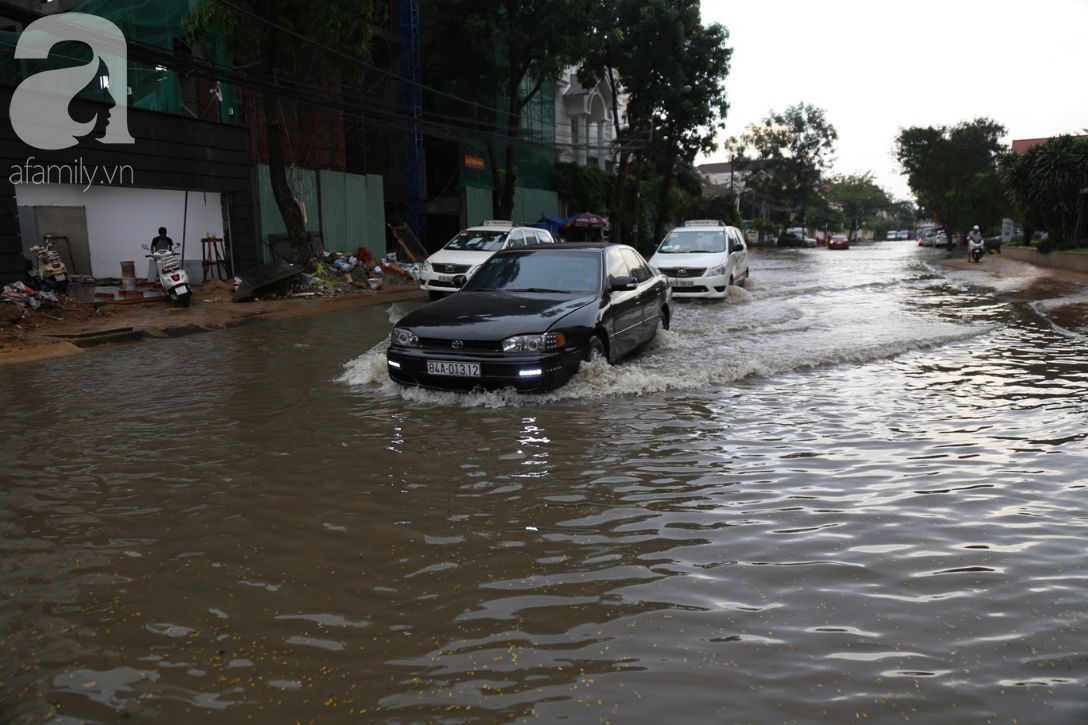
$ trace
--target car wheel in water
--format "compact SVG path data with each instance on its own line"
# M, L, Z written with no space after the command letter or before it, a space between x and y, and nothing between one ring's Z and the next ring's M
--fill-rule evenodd
M663 306L660 311L659 324L660 329L666 330L670 330L670 317L668 308L665 306Z
M590 362L595 362L603 360L607 361L607 354L606 349L599 336L593 335L588 342L583 355L583 360Z

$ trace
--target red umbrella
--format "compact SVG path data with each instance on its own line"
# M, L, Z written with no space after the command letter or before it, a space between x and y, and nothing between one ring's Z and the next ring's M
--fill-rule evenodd
M591 228L610 229L610 224L608 220L596 214L589 212L584 212L576 215L569 218L564 225L564 228L570 228L574 227L581 228Z

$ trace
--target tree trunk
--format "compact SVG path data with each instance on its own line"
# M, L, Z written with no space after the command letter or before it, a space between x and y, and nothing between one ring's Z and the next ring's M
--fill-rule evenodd
M611 240L616 243L622 243L626 235L623 228L623 216L622 212L626 179L628 172L627 167L630 161L630 155L624 150L620 157L609 218L611 229Z
M498 218L506 220L512 220L516 185L516 178L515 163L516 149L514 145L514 138L512 137L504 152L505 172L502 182L502 188L499 195L497 212ZM512 132L516 135L516 131Z
M287 183L280 116L279 97L273 89L266 89L262 94L268 152L269 177L275 201L285 225L290 242L295 263L308 269L311 254L301 210ZM262 70L266 79L276 79L276 54L279 46L278 31L272 27L264 44L261 61ZM265 3L265 17L273 17L271 3Z
M663 238L665 231L665 227L671 213L671 193L675 172L675 166L677 153L675 147L670 144L658 199L656 219L653 231L652 242Z
M272 92L267 91L263 94L268 150L269 175L275 201L285 225L292 249L294 263L305 268L309 266L311 252L301 210L287 182L281 130L278 115L278 100Z
M642 174L643 154L640 153L636 158L635 167L635 199L632 217L632 236L629 245L637 249L640 247L640 240L639 227L641 216L641 188Z
M624 191L630 154L625 150L621 149L616 172L616 182L609 217L612 241L616 243L623 243L624 236L623 223L623 213ZM615 143L619 144L621 127L618 108L617 91L613 68L609 65L607 69L613 115Z

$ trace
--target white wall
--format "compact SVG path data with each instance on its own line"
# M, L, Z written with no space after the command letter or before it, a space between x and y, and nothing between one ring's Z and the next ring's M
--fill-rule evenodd
M203 280L201 239L207 235L224 237L220 194L211 192L188 192L186 214L186 191L94 186L84 191L82 186L76 185L23 183L15 185L18 206L85 206L92 273L96 277L120 277L122 261L136 261L137 275L143 276L149 268L141 244L149 244L163 225L177 246L184 243L185 268L193 282L198 284Z

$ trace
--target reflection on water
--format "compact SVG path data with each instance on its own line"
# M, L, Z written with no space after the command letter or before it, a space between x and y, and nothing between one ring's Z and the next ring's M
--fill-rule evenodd
M0 490L0 616L4 637L0 721L20 722L202 721L445 723L592 721L638 723L924 721L1082 723L1088 718L1084 556L1088 361L1082 336L1054 331L1035 280L995 287L929 267L929 251L889 242L832 254L822 250L759 253L753 257L754 285L722 303L678 305L673 330L621 366L588 366L572 384L550 396L459 395L400 389L385 380L383 349L389 329L411 304L280 322L4 369L0 444L10 474Z

